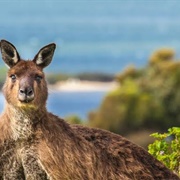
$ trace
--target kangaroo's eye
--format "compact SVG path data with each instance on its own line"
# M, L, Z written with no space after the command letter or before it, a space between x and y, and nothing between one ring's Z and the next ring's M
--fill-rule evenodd
M16 81L16 75L12 74L11 76L10 74L10 77L14 83L15 79Z
M41 81L43 77L39 75L36 75L35 78L36 81L40 82Z

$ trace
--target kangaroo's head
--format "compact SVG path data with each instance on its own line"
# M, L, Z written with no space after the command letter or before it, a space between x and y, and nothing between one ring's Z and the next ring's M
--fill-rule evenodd
M21 59L14 45L13 45L9 42L5 40L1 40L1 48L2 58L6 64L9 68L8 73L5 84L4 83L3 92L7 103L13 106L22 108L23 107L27 108L30 107L37 108L41 108L45 107L46 102L48 94L47 89L45 78L43 71L44 68L49 65L52 60L52 59L56 46L54 43L48 45L39 50L39 51L32 61L30 60L26 61Z

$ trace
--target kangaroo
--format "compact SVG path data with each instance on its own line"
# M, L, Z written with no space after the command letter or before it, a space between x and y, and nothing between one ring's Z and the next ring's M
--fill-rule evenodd
M3 60L9 68L3 89L3 93L6 101L4 111L0 118L0 179L23 180L44 180L48 179L53 180L103 180L158 179L180 179L172 172L142 148L134 144L121 136L104 130L69 124L62 119L47 111L46 104L48 93L47 85L43 69L51 63L54 53L56 45L52 43L40 49L33 60L26 60L21 59L18 52L13 44L5 40L1 40L1 51Z

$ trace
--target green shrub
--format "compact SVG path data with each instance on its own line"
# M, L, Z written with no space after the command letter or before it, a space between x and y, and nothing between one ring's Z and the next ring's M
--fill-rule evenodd
M71 124L83 124L83 120L78 116L76 115L70 115L66 117L65 116L66 121Z
M99 108L95 111L90 113L89 118L89 125L94 127L103 128L126 136L130 132L144 129L156 131L166 131L169 127L178 126L180 123L180 111L179 113L180 105L180 61L174 60L174 52L171 50L161 50L154 53L159 59L156 65L148 65L141 69L135 69L135 67L131 66L127 68L121 73L116 76L116 78L119 83L119 87L106 95Z
M149 63L152 65L156 64L160 62L173 60L173 59L175 55L175 53L173 49L165 48L161 48L163 49L160 49L156 51L151 55L149 59Z
M156 139L152 145L151 143L148 147L150 155L151 154L156 158L163 163L170 169L177 173L180 177L180 127L175 127L168 129L168 132L163 134L155 133L151 135L152 137L156 138Z

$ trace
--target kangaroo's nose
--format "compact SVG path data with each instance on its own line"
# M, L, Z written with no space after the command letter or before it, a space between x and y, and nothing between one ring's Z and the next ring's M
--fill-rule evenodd
M20 101L25 102L29 102L33 100L34 98L34 92L32 87L30 86L28 87L22 87L19 89L19 93L18 97Z
M21 88L20 87L19 93L23 95L30 96L33 94L33 89L31 87L23 88L25 87Z

